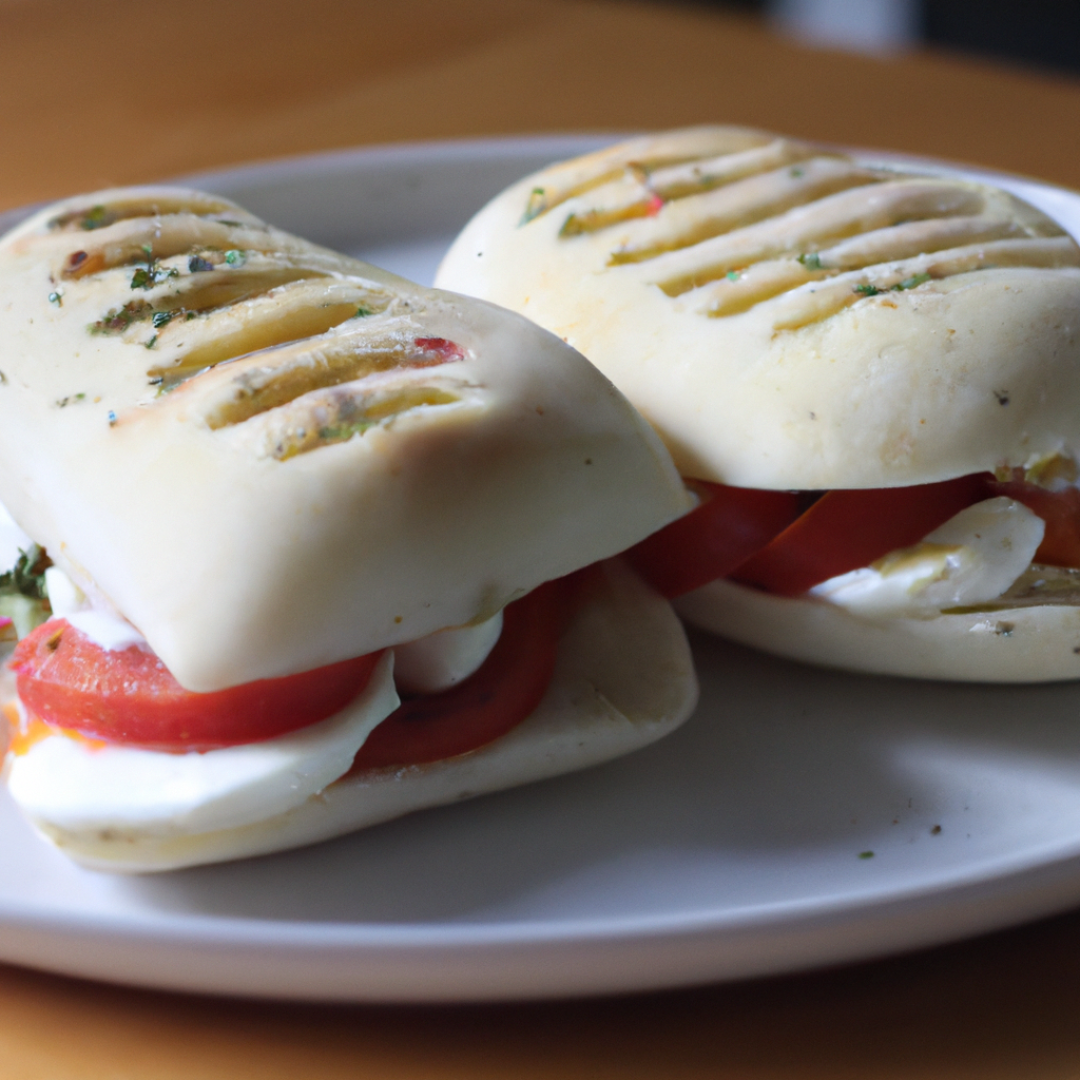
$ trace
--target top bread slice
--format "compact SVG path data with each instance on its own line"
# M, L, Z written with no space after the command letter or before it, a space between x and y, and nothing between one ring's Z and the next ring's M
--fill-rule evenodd
M917 173L863 163L833 150L741 128L702 127L637 139L533 174L498 196L468 224L443 261L436 284L518 310L578 348L608 375L658 429L685 476L749 487L810 490L911 485L999 467L1027 467L1058 454L1080 461L1080 248L1051 218L1002 190L943 174Z
M0 501L81 587L131 620L183 686L200 692L316 667L489 616L536 585L623 549L685 511L688 499L661 443L612 385L571 348L522 318L487 304L423 288L273 228L224 199L182 189L136 188L81 196L42 210L0 241Z

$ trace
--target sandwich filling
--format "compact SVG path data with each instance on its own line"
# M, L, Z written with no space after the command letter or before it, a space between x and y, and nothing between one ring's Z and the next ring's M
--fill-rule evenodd
M813 597L867 617L929 617L952 611L1055 604L1080 604L1080 490L1073 484L1071 462L1057 457L1038 468L971 475L939 483L897 488L819 492L777 492L694 482L700 501L693 512L638 544L629 556L639 571L669 598L679 597L721 578L781 597Z
M77 587L37 549L32 549L45 588L29 600L39 624L21 637L7 666L16 678L17 696L2 705L7 725L5 772L12 795L30 817L73 832L133 829L144 835L171 835L239 828L290 811L349 773L407 767L469 753L511 731L534 710L551 681L559 632L574 590L573 581L548 583L481 624L442 631L415 642L300 674L247 684L212 693L191 693L178 684L134 627L112 612L93 607ZM0 541L21 540L6 513ZM14 622L8 620L5 636L15 638ZM15 566L29 561L24 548ZM14 581L14 567L0 581Z

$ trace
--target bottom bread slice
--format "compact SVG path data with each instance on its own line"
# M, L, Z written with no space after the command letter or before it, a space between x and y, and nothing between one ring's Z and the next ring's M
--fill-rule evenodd
M244 827L169 837L142 835L135 831L70 832L38 819L31 823L71 858L90 868L129 873L156 872L253 856L311 844L414 812L589 767L643 747L670 732L688 718L697 702L697 683L686 635L671 606L642 583L623 563L613 560L603 564L561 638L554 677L538 708L510 733L478 750L436 763L370 771L342 778L291 811Z
M1080 678L1080 605L1062 604L947 613L927 618L865 618L823 600L779 597L725 580L716 580L676 600L675 607L689 623L729 639L780 656L822 666L875 674L974 682L1039 682Z

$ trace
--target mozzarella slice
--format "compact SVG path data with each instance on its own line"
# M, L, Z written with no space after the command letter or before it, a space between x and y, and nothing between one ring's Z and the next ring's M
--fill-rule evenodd
M46 587L53 616L60 618L67 618L89 607L88 599L82 589L59 567L51 566L45 572Z
M73 580L57 565L46 570L45 575L49 600L53 615L67 620L71 626L78 630L100 647L108 651L121 651L132 646L149 649L146 639L138 630L112 610L93 602Z
M914 547L895 551L873 564L832 578L812 588L809 594L868 617L912 617L936 615L944 609L972 606L997 598L1029 567L1045 532L1045 523L1022 504L1001 496L965 508Z
M447 689L471 675L482 665L499 639L503 623L502 611L480 624L447 629L395 648L395 681L399 690L406 693L431 694Z
M348 771L356 754L372 730L400 704L394 688L392 654L388 651L380 660L365 690L351 705L334 716L299 731L264 742L204 752L168 753L118 746L104 746L59 734L42 739L21 755L10 754L8 783L13 798L31 819L62 829L117 838L129 832L162 837L240 827L278 815L302 804Z

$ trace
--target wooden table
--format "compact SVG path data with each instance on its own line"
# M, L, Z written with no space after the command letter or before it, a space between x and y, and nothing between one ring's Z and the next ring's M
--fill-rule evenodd
M753 21L690 7L541 0L396 0L394 5L352 0L0 0L0 209L108 184L152 180L200 168L356 144L501 133L648 128L717 120L759 125L807 137L944 156L1027 173L1080 187L1080 83L927 52L883 61L804 50L778 40ZM338 1078L715 1077L754 1080L797 1078L1060 1078L1080 1076L1080 913L962 945L840 971L722 988L581 1003L440 1009L301 1006L224 1001L113 988L0 967L0 1075L6 1080L138 1080L305 1077Z

